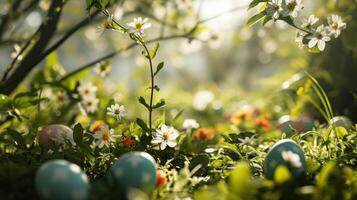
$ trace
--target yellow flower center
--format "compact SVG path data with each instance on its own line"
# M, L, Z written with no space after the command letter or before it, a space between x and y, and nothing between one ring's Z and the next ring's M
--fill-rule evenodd
M169 133L168 132L164 132L163 134L163 138L164 140L168 140L169 136Z
M102 139L106 141L108 141L110 139L110 135L109 132L104 132L102 135Z
M324 36L320 33L317 33L316 36L317 39L321 40L323 37Z
M338 28L338 24L335 22L330 26L334 29L337 29Z
M294 10L297 4L295 3L297 2L292 2L288 4L287 7L289 10Z
M142 28L143 25L144 24L139 22L135 24L135 28L139 30Z
M279 11L280 7L278 4L275 4L273 8L274 8L275 11Z

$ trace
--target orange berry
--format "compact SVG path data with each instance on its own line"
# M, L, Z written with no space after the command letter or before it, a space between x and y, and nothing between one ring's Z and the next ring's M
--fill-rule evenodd
M166 174L163 170L159 169L157 170L156 179L156 185L158 186L162 186L166 184L167 183L167 179Z

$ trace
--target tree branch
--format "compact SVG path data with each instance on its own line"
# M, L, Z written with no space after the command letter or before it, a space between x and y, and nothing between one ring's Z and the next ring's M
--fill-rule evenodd
M40 33L39 39L22 61L18 67L15 71L0 87L0 91L5 94L9 94L16 89L21 82L39 61L39 57L40 53L44 50L55 32L62 12L63 7L67 1L59 0L53 0L52 2L46 18L47 20L41 25L42 27Z

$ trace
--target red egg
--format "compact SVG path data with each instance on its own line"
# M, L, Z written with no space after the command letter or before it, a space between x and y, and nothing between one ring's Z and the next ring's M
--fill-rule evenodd
M50 125L42 129L39 136L39 144L45 146L49 145L50 141L54 141L55 143L59 143L61 144L65 142L66 140L70 142L74 145L75 143L73 137L73 133L72 129L64 125L58 124L52 124L54 125Z

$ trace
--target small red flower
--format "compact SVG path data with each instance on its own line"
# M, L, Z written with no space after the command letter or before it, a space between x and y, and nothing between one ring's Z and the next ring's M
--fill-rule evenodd
M126 147L130 148L134 146L135 145L135 141L132 137L128 136L123 136L122 140L122 144Z
M157 170L156 179L156 185L158 186L162 186L166 184L167 183L167 179L166 174L163 170L159 169Z
M254 124L260 127L261 128L266 131L270 129L271 125L269 121L266 117L259 117L255 119L254 120Z
M194 136L196 140L208 140L213 138L215 133L213 129L202 128L198 129L195 133Z

